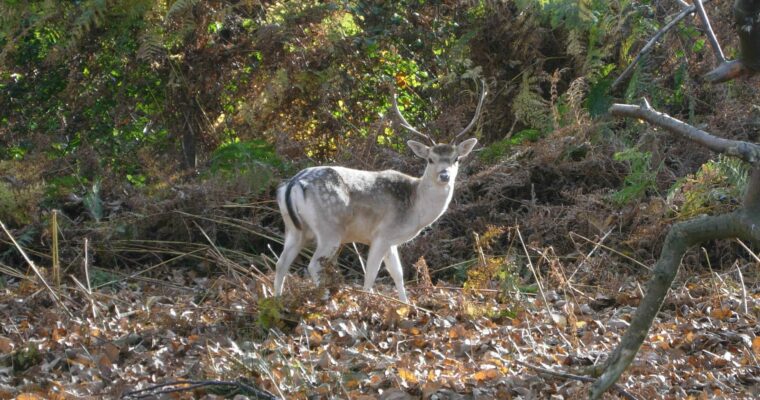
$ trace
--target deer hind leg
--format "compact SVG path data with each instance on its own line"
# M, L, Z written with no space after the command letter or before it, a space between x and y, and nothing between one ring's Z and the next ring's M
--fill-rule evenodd
M274 286L274 290L275 296L281 296L285 279L290 266L305 245L305 234L301 231L295 232L291 231L286 233L283 250L276 264L276 272Z
M403 271L397 247L392 245L385 255L384 260L385 265L395 284L398 294L400 300L404 302L408 302L407 296L405 290L403 276Z
M375 241L370 246L367 259L366 270L364 285L364 290L371 290L377 277L380 267L382 261L388 251L388 246L381 242Z
M319 285L320 281L320 273L322 269L322 262L331 261L340 247L340 240L333 239L327 235L317 236L317 246L308 266L308 270L315 284Z

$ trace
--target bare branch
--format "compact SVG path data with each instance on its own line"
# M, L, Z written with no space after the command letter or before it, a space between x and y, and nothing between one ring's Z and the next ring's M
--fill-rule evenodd
M665 129L682 137L691 140L708 148L716 152L725 154L739 158L753 165L760 161L760 146L752 143L721 138L687 124L666 114L657 111L649 107L624 104L613 104L609 110L612 115L638 118Z
M168 382L151 386L147 388L128 392L123 394L122 398L126 399L133 398L137 399L148 398L155 398L163 394L169 394L183 392L189 392L204 387L225 387L229 389L236 389L244 395L252 396L256 399L269 400L279 400L279 398L265 390L256 387L242 379L235 381L199 380L181 380Z
M614 91L631 76L635 67L641 59L652 50L654 46L661 37L687 16L696 11L696 7L693 5L685 8L678 14L671 21L658 31L640 51L636 57L614 82L611 87L611 91ZM701 3L707 3L711 0L705 0Z
M485 81L481 79L482 93L473 118L469 124L459 133L454 137L454 141L463 135L471 129L475 124L481 112L482 108L487 92L487 85Z
M426 139L431 142L434 146L436 143L431 137L427 135L420 132L411 125L405 118L402 114L398 107L397 100L397 95L394 91L392 98L393 103L393 107L401 122L401 126L406 129Z
M721 64L726 62L726 60L720 45L715 35L704 7L702 0L694 0L694 4L701 19L707 36L710 42L715 54L716 60Z

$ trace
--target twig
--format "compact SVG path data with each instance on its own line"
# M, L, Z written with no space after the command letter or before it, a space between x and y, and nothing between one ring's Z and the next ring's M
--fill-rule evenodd
M651 271L651 267L615 249L605 245L601 244L601 242L596 242L586 237L575 232L570 232L570 234L578 237L590 243L594 244L598 244L598 246L613 253L626 259L650 271Z
M736 266L741 286L742 294L742 301L744 314L748 314L749 312L748 310L747 293L745 284L741 270L738 264Z
M31 260L23 249L18 243L10 232L6 227L2 221L0 221L0 226L2 229L10 239L14 245L45 287L50 293L53 298L64 310L71 318L73 315L59 297L53 288L49 286L34 262Z
M712 47L715 54L716 59L720 65L726 61L725 56L711 26L709 19L703 5L703 0L694 0L694 6L696 6L697 11L704 26L705 32L710 42Z
M630 77L635 67L642 58L652 50L654 46L661 37L687 16L696 11L696 7L692 5L682 10L679 14L678 14L667 24L656 33L645 45L640 51L633 61L629 65L613 83L611 87L612 92L616 91L618 87ZM704 0L703 3L707 3L711 0Z
M756 262L760 263L760 257L753 252L742 240L738 239L737 238L737 242L750 254L750 256L754 258Z
M84 267L86 282L86 288L89 298L91 305L91 309L93 317L93 321L97 319L97 312L95 303L92 297L92 292L91 281L89 271L89 242L88 238L84 238Z
M615 227L613 226L608 230L598 242L594 243L594 247L589 253L585 255L584 259L580 262L568 279L568 282L571 281L579 270L602 245L606 239L613 231Z
M360 253L355 242L352 242L353 249L356 254L361 266L363 272L366 274L366 269L365 264L363 258Z
M517 360L514 361L514 362L525 367L532 369L540 373L546 374L562 378L567 379L575 380L583 382L592 382L596 380L590 377L555 371L537 366ZM638 398L629 393L618 384L614 384L612 387L622 396L627 399L634 400Z
M61 287L61 275L59 253L58 226L57 217L58 211L53 209L51 217L51 225L50 225L52 240L52 247L51 251L52 259L52 267L53 281L56 287L56 289L60 291Z
M122 398L134 398L138 399L152 397L156 397L161 394L167 394L194 390L202 387L219 386L227 386L241 390L257 399L268 400L277 400L281 399L265 390L257 388L247 383L241 379L236 381L229 381L207 380L200 381L192 380L183 380L168 382L151 386L144 389L128 392L122 395ZM173 386L186 385L181 387L175 387ZM167 389L162 388L172 387Z
M524 242L519 226L515 227L519 239L525 253L527 259L528 265L535 279L540 293L545 307L549 316L551 317L552 313L549 307L549 305L544 292L542 283L532 262L527 248Z

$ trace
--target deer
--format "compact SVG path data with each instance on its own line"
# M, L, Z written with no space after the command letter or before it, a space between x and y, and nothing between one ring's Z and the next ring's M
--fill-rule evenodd
M415 238L423 229L432 224L446 211L452 198L460 161L472 152L478 140L473 137L456 144L440 144L415 128L406 120L400 110L394 92L393 106L402 127L431 142L429 146L414 140L408 140L407 145L415 155L428 162L421 177L414 177L394 170L368 171L336 166L320 166L303 169L278 187L276 194L277 203L285 225L284 246L275 267L274 296L281 296L286 277L291 264L306 245L316 241L316 247L307 269L313 281L318 285L323 261L331 261L344 243L361 243L369 246L364 277L364 290L371 291L383 262L395 285L400 302L408 303L398 246ZM463 130L454 136L454 142L476 125L487 91L484 81L483 88L473 119Z

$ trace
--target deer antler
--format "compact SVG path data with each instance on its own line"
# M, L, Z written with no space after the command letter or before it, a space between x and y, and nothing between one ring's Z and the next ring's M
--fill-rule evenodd
M436 143L431 137L416 130L404 117L400 111L398 107L397 100L397 95L394 90L392 99L393 101L393 106L396 113L401 121L401 126L406 129L426 139L431 142L434 146Z
M483 88L474 116L470 123L459 133L453 138L455 142L459 137L463 135L471 129L475 124L481 112L482 108L487 92L487 86L485 81L481 78L481 84Z

